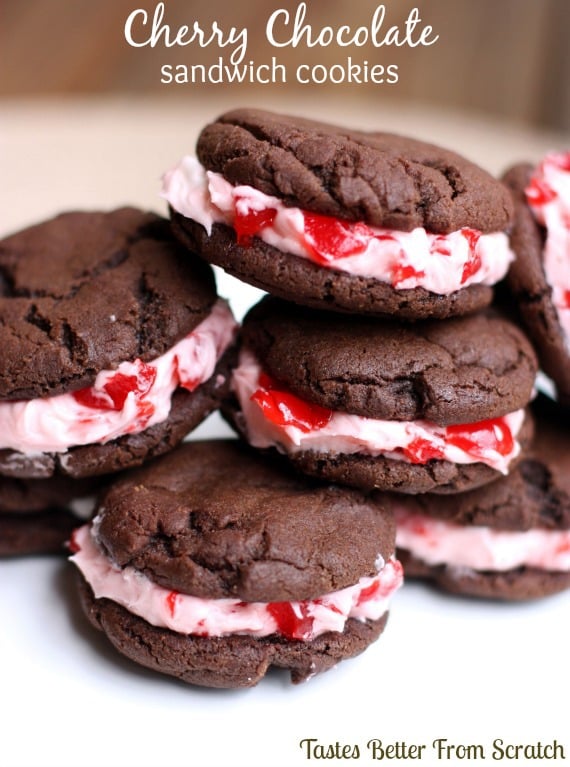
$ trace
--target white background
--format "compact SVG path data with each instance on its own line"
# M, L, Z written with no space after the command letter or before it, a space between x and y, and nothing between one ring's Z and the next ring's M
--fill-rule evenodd
M568 710L570 626L570 593L527 604L500 604L445 596L421 584L406 584L395 600L386 632L364 655L300 686L290 686L286 672L272 672L255 689L237 692L201 690L150 673L122 659L82 616L75 597L72 568L64 561L42 557L0 562L0 682L2 709L0 720L0 766L5 767L82 767L106 765L146 767L289 767L308 763L299 741L316 737L320 743L359 744L361 764L374 764L365 743L374 738L420 744L446 737L453 744L483 744L489 765L495 737L510 743L562 742L570 759L570 732ZM231 105L202 101L184 108L167 102L27 103L3 104L1 143L0 235L65 209L109 208L127 202L165 212L157 195L159 174L192 149L199 126ZM561 145L558 139L468 116L403 107L397 110L355 112L343 119L356 127L397 130L455 147L496 173L514 160L538 158L544 150ZM222 276L219 288L240 316L256 292ZM194 436L222 436L230 432L215 415ZM265 103L266 106L307 115L316 114L316 104ZM420 765L437 765L434 752L428 746ZM335 104L319 104L319 114L336 115Z

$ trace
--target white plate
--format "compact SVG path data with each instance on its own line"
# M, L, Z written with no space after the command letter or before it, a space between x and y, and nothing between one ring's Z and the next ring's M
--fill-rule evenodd
M57 559L34 558L0 562L0 675L4 710L0 723L0 763L5 767L98 767L102 765L131 767L289 767L308 763L301 740L315 737L319 744L359 745L361 764L376 764L365 744L371 740L427 744L423 761L436 754L429 744L436 738L447 738L450 744L484 744L490 762L493 738L520 744L568 738L567 692L570 679L568 660L570 593L527 604L504 605L445 596L423 585L407 583L395 598L386 632L363 655L296 687L289 684L287 672L273 671L256 688L245 691L215 691L193 688L142 669L119 656L100 633L90 628L76 601L73 566ZM212 416L196 433L197 437L220 437L230 433L218 416Z

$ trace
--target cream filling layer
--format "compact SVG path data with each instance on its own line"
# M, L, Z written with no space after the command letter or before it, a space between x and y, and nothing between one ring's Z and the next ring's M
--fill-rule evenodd
M380 556L377 562L379 570L377 576L361 578L356 585L323 596L318 599L299 602L271 603L252 602L247 603L237 599L205 599L166 589L153 583L143 574L131 567L119 569L102 552L93 536L91 526L85 525L74 532L71 544L74 553L71 559L80 570L92 589L96 598L108 598L153 625L187 635L210 636L225 636L233 634L243 634L255 637L262 637L285 632L288 637L308 641L327 631L342 632L348 619L377 620L388 610L391 598L403 582L401 563L392 558L385 564Z
M564 336L566 347L570 353L570 153L552 153L545 157L537 168L526 190L528 203L538 222L546 228L546 239L543 257L543 266L546 279L552 290L552 298Z
M522 566L527 566L549 571L570 571L570 530L559 530L553 531L536 528L525 531L508 531L480 526L459 525L410 511L401 507L395 507L395 515L397 527L396 543L398 548L407 550L420 560L431 566L442 565L479 571L506 571Z
M333 412L328 422L318 428L307 430L293 424L284 425L273 422L266 417L264 410L252 396L260 389L261 365L248 349L243 349L240 354L239 366L233 371L232 386L238 399L245 422L249 442L256 448L275 447L283 453L293 453L305 450L328 453L380 455L396 460L411 461L406 455L425 455L459 464L484 463L503 474L508 473L510 463L520 452L520 445L516 439L524 420L524 409L507 414L501 421L507 443L513 445L506 453L497 448L501 443L501 435L496 440L493 426L488 442L471 451L450 442L446 428L427 421L393 421L374 419L337 411ZM426 463L429 457L425 460L414 460L415 463Z
M324 216L316 216L298 208L286 207L280 199L266 195L249 185L233 186L219 174L208 171L193 157L184 157L178 165L164 175L161 195L179 213L198 222L210 233L215 222L235 228L245 220L250 232L253 224L255 236L281 251L311 260L321 266L388 283L398 289L422 288L439 295L446 295L473 284L493 285L504 277L514 256L510 249L507 235L501 232L486 234L466 228L444 235L434 235L421 228L406 232L369 226L361 222L351 223Z
M139 360L121 363L116 370L100 371L93 386L88 389L44 398L0 403L0 449L11 449L29 455L45 452L64 452L74 446L106 442L126 434L139 432L167 419L170 411L172 395L179 386L191 391L211 377L218 361L235 336L237 325L226 302L218 299L209 315L188 335L163 355L147 364Z

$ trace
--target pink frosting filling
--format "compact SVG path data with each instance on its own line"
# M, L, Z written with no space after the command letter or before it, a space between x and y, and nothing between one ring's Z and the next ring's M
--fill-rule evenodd
M553 531L536 528L522 532L501 530L480 526L465 526L444 521L397 507L395 513L397 528L397 547L409 551L417 558L430 565L444 565L481 571L504 571L523 566L527 566L550 571L570 571L570 530Z
M564 333L567 348L570 352L570 152L550 154L544 158L537 168L526 190L527 200L538 222L546 228L546 241L544 249L543 264L546 279L552 290L552 300Z
M229 345L235 334L237 325L226 302L218 299L209 316L188 335L163 355L147 364L138 359L132 362L123 362L114 371L101 371L92 387L74 392L44 398L0 403L0 449L11 449L30 455L45 452L64 452L72 446L106 442L128 433L136 433L166 420L170 411L172 394L179 386L191 391L212 376L218 360Z
M202 224L209 234L214 223L226 224L236 229L238 241L246 245L253 235L281 251L314 261L321 266L388 283L398 289L424 288L435 294L446 295L473 284L493 285L504 277L514 257L504 233L482 234L474 229L464 228L446 235L434 235L421 228L406 232L369 226L362 222L353 223L285 206L280 199L266 195L250 186L233 186L219 174L205 170L195 158L185 156L177 166L164 175L162 195L177 212Z
M232 634L244 634L257 637L279 634L306 641L328 631L342 632L348 617L363 621L379 619L388 609L392 595L401 586L403 578L401 564L393 558L385 564L380 556L377 561L378 573L375 577L364 577L355 585L323 596L315 600L269 603L254 602L248 603L235 599L205 599L162 588L151 581L143 574L131 567L120 569L103 554L96 541L96 520L94 527L85 525L74 532L71 543L73 554L71 560L76 564L91 587L96 598L108 598L153 625L187 635L210 636L226 636Z
M278 392L268 389L259 363L249 350L242 350L238 367L233 372L232 385L240 404L247 430L248 440L253 446L261 448L274 447L287 454L305 450L329 453L363 453L416 463L425 463L433 458L464 464L482 462L504 474L508 473L509 464L520 453L520 446L516 439L524 419L524 410L518 410L503 417L473 425L443 427L428 421L393 421L374 419L312 406L282 389Z

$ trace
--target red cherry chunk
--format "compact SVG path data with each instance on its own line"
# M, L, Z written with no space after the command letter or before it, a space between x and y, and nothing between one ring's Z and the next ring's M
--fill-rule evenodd
M173 590L166 595L165 600L167 607L172 617L174 617L176 606L177 599L179 592Z
M254 210L250 210L246 213L242 213L236 208L234 223L234 228L236 232L237 241L239 245L246 246L250 244L252 237L256 236L262 229L272 224L277 213L276 209L272 208L263 209L258 211Z
M262 373L259 380L260 388L251 396L251 400L257 403L266 418L278 426L295 426L305 433L322 428L329 422L332 416L332 410L305 401L290 392L283 389L268 374Z
M357 606L361 605L375 596L379 592L380 588L380 584L379 580L375 580L371 585L361 590L357 602Z
M120 411L123 407L129 393L134 392L139 396L146 394L152 386L156 377L156 369L140 360L135 360L137 373L132 375L126 375L120 372L115 373L104 386L102 392L90 387L74 392L73 396L78 403L91 408Z
M449 256L451 255L451 250L448 240L443 236L436 236L432 241L430 248L430 253L437 253L438 255Z
M291 603L285 602L275 602L267 604L267 610L276 622L279 633L288 639L308 640L312 637L313 622L313 618L309 615L307 602L301 602L297 603L300 609L301 617L298 616Z
M526 196L529 203L534 206L542 206L552 201L557 197L557 193L544 181L538 178L533 177L526 188L525 191Z
M474 457L483 457L484 451L493 450L504 456L509 454L513 450L514 440L510 428L502 417L469 424L447 426L446 431L446 442L467 452Z
M565 290L563 296L563 304L562 308L570 308L570 290Z
M464 284L467 280L478 272L482 265L482 261L480 256L477 252L477 247L479 239L481 235L478 231L468 228L461 229L461 233L467 241L469 246L469 256L467 261L464 266L461 280L461 284Z
M184 376L181 372L180 365L180 361L178 355L174 355L174 364L179 385L189 391L194 391L201 382L199 378L189 378Z
M402 283L406 280L413 277L420 278L425 276L425 272L417 270L411 265L399 265L392 270L392 285L397 288Z
M418 464L425 464L434 459L442 459L444 456L442 449L433 444L429 441L418 437L411 441L408 446L402 449L405 456L411 463Z
M306 243L311 253L311 257L318 263L326 265L332 261L359 254L366 250L368 240L374 236L369 227L360 222L353 222L343 221L330 216L304 212L304 228L306 239Z

